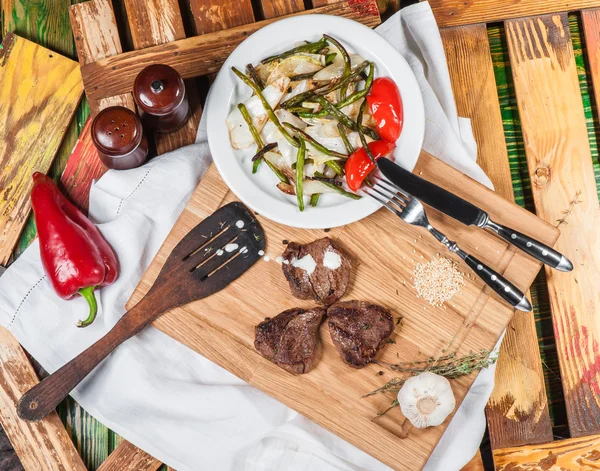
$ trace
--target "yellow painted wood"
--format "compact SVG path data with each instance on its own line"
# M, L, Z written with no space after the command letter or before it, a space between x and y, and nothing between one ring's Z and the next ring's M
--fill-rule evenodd
M47 172L61 143L82 95L83 84L77 63L45 48L13 34L7 34L0 52L0 266L7 262L22 230L30 210L31 175L36 171Z

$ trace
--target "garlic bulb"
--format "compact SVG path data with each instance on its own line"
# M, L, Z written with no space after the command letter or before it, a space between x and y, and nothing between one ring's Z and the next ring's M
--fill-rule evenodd
M407 379L398 394L398 402L403 414L411 423L415 428L423 428L440 425L455 408L455 398L449 382L445 377L429 372L425 372Z

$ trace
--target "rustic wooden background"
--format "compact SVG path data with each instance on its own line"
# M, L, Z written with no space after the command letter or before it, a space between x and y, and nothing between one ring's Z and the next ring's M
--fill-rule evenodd
M0 36L13 32L74 59L76 55L69 19L68 6L78 1L62 0L0 0ZM517 203L533 211L534 207L516 101L508 57L505 31L501 24L491 24L487 29L510 163L514 191ZM545 384L549 400L549 410L555 438L568 438L568 428L555 343L550 314L549 299L543 270L532 288L532 300L534 304L537 331L544 370ZM72 400L68 399L59 408L59 414L88 469L96 470L108 456L122 441L120 437L92 418ZM570 15L569 21L584 106L589 139L592 151L596 184L600 190L600 164L598 160L597 133L600 128L594 118L596 114L590 88L589 66L583 58L583 30L578 16ZM61 174L89 113L89 108L84 97L50 172L55 178ZM0 470L10 471L22 468L4 435L0 432ZM384 19L401 7L414 2L414 0L377 0ZM35 227L30 220L15 252L15 258L25 249L35 236ZM485 458L489 453L489 446L485 438L482 448L485 463L491 466L491 460ZM123 11L122 0L113 0L115 12ZM520 352L520 356L527 356L528 352Z

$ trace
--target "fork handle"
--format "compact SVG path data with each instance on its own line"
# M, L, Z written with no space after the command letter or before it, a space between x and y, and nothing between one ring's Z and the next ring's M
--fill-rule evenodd
M531 304L525 295L513 284L501 275L485 264L476 258L463 251L455 242L450 240L442 233L430 225L427 228L434 236L452 252L458 254L477 275L502 298L518 310L529 312L532 308Z

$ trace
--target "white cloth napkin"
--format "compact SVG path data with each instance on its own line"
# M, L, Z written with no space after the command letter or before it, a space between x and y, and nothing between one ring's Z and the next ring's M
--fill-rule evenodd
M76 401L96 418L134 444L178 470L385 470L386 466L155 329L149 328L117 348L72 394ZM93 186L90 198L90 215L117 253L122 271L116 283L97 292L100 315L91 327L79 330L74 323L87 315L87 305L82 298L64 302L55 295L42 270L37 240L0 279L0 320L46 370L53 372L108 331L124 312L124 305L168 233L209 164L210 158L204 129L201 125L196 144L158 158L140 168L127 171L110 171ZM411 66L421 86L426 110L425 149L486 185L491 183L475 162L475 148L469 121L457 117L440 36L428 3L421 3L398 12L377 30L400 50ZM484 407L493 387L493 368L481 373L434 452L426 469L448 471L460 469L476 452L485 428Z

